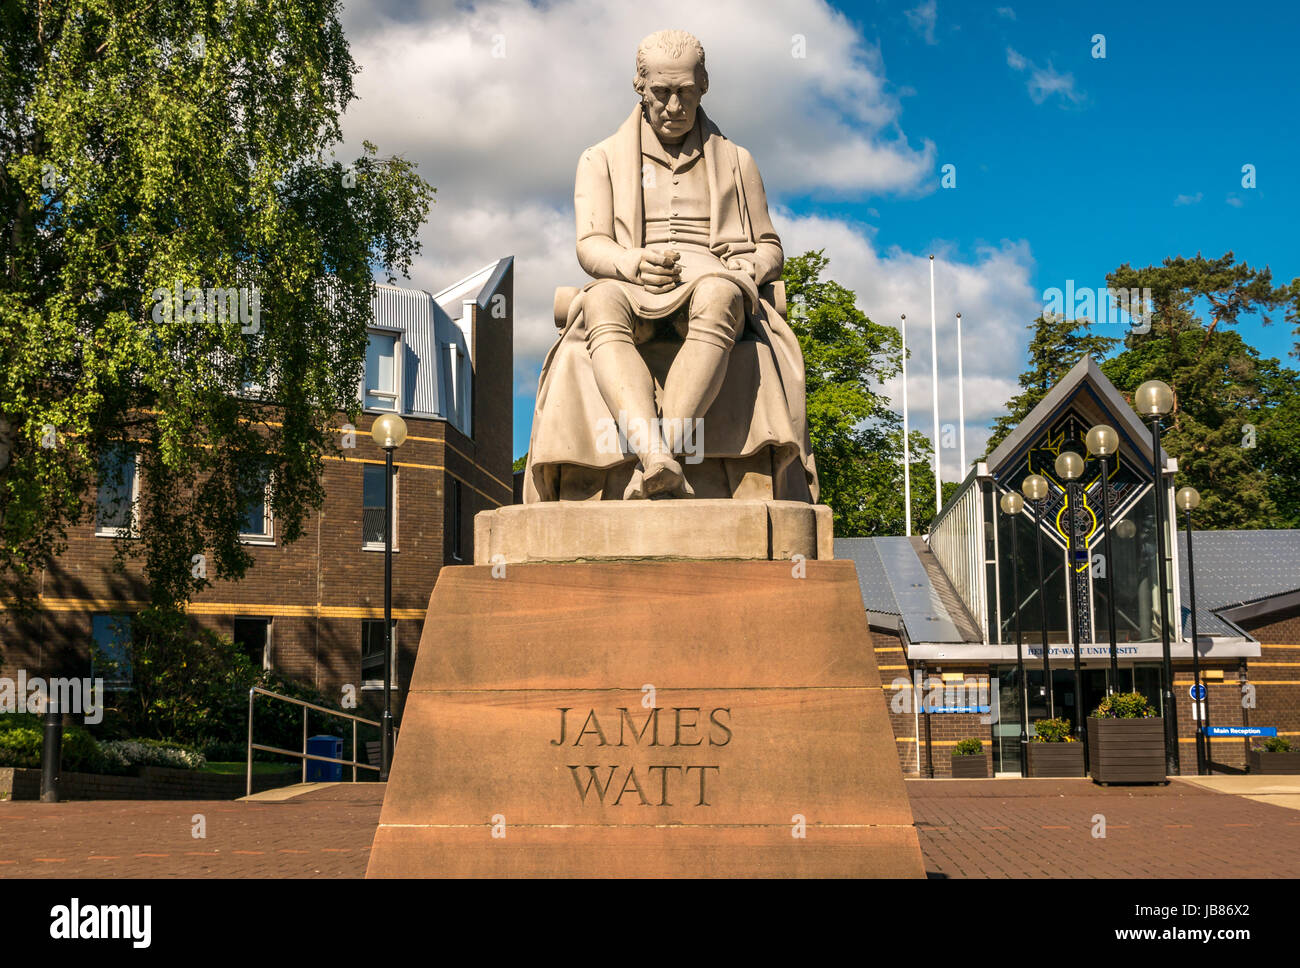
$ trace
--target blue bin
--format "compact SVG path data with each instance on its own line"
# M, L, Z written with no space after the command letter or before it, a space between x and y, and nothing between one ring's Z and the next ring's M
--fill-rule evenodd
M316 735L307 740L307 753L342 760L343 742L342 738L326 735ZM315 781L338 782L342 780L342 764L307 759L306 778L309 782Z

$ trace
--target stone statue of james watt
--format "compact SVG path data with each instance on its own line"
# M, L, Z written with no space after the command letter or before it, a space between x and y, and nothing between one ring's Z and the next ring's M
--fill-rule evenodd
M574 194L579 264L594 278L581 290L557 291L557 322L563 328L542 369L525 480L525 502L660 497L722 497L816 501L817 479L806 429L803 359L797 341L783 317L784 289L779 284L784 252L771 222L761 177L749 152L725 138L699 105L710 84L701 43L685 31L663 30L644 39L637 50L634 88L642 100L614 134L581 154Z

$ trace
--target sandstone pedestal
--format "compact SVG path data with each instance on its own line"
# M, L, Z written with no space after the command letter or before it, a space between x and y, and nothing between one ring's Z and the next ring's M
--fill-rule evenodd
M475 516L475 564L541 562L641 560L786 560L796 557L825 560L833 557L832 509L795 501L703 499L685 500L550 502L507 506Z
M367 876L924 876L923 865L852 563L844 561L731 561L581 562L443 568L432 596Z

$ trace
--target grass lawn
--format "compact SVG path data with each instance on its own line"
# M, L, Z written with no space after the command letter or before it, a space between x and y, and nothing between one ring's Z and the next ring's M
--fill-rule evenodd
M208 761L201 771L220 774L246 774L247 768L247 761ZM253 773L258 774L267 774L278 773L297 768L293 763L272 763L256 761L253 764Z

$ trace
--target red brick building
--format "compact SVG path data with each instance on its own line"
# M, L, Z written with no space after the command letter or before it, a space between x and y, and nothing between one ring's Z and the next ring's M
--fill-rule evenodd
M356 687L361 710L377 710L383 666L384 453L370 439L371 423L384 412L401 413L410 435L395 455L393 601L396 697L394 714L400 716L402 690L409 679L429 597L442 565L473 562L473 515L512 501L513 258L507 256L438 293L378 285L363 387L364 415L352 430L338 417L342 456L327 458L324 506L308 520L303 538L287 546L281 539L268 503L250 508L242 535L256 562L241 582L220 582L197 596L189 609L198 621L232 638L259 663L316 688L338 705L346 686ZM2 675L89 674L93 642L113 653L124 645L126 618L148 599L135 567L119 568L113 554L119 526L129 525L130 502L105 502L102 487L97 519L70 533L66 551L40 576L40 610L31 625L0 614ZM123 497L135 498L136 479L129 467L111 486Z
M1208 714L1208 726L1300 739L1300 531L1197 532L1192 536L1196 574L1196 638L1206 702L1193 709L1192 614L1184 517L1174 511L1178 463L1162 452L1160 486L1152 486L1150 432L1091 359L1085 358L1029 413L1017 429L973 470L931 524L928 536L837 539L835 557L855 560L903 770L914 775L950 776L953 747L963 738L981 739L992 774L1020 775L1020 718L1024 707L1031 739L1037 719L1068 717L1076 729L1106 694L1110 667L1109 601L1113 586L1120 691L1141 691L1166 718L1154 499L1164 504L1165 549L1176 549L1170 560L1167 601L1181 773L1196 773L1196 714ZM1109 467L1111 542L1107 562L1100 464L1083 446L1087 429L1101 423L1117 429L1121 447ZM1037 520L1029 504L1014 518L1002 512L1000 496L1018 489L1031 472L1047 477L1050 489ZM1211 760L1230 771L1246 768L1248 747L1262 741L1238 736L1210 739ZM1053 468L1063 449L1085 457L1072 498ZM1067 537L1072 499L1076 539L1072 568ZM1042 541L1043 593L1040 598L1036 553ZM1051 676L1042 663L1044 618ZM1081 675L1076 683L1073 644L1077 636ZM1018 626L1023 650L1023 680L1015 643Z

